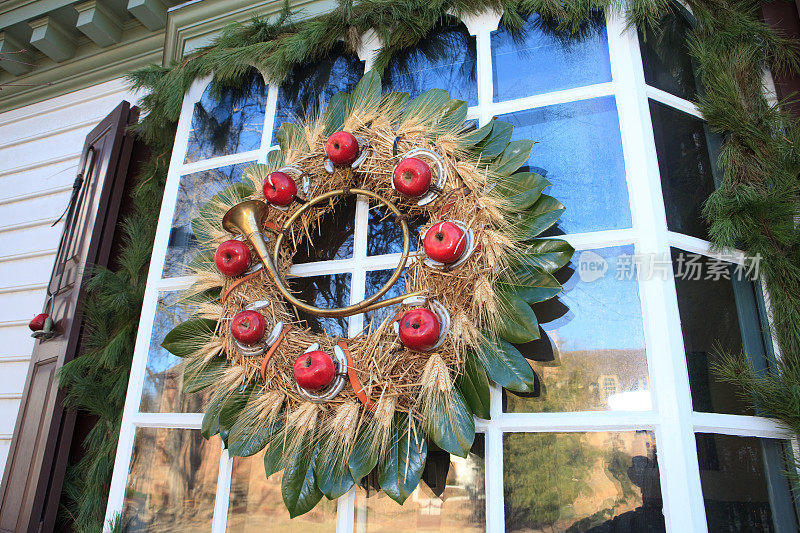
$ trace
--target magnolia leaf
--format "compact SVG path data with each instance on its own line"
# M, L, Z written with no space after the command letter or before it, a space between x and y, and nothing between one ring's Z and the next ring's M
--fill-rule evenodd
M388 496L401 505L411 495L418 485L424 469L427 455L427 445L422 431L418 428L410 427L408 416L404 414L396 414L393 422L389 448L383 462L379 468L378 479L380 486Z
M501 308L502 310L499 324L496 332L501 337L512 343L523 344L538 339L540 335L538 325L538 321L535 314L528 303L515 295L498 291L498 297L501 302Z
M563 288L553 275L534 268L520 268L515 271L515 277L507 283L502 281L498 281L497 286L498 291L511 294L523 300L529 304L533 304L545 301L559 294Z
M513 345L502 339L492 340L485 336L482 348L482 357L488 376L497 384L507 389L518 392L534 392L535 379L533 370L528 362Z
M446 90L435 88L427 91L410 102L401 117L401 122L407 122L413 120L424 122L429 121L432 113L444 106L449 100L449 96Z
M206 407L205 413L201 425L201 435L206 439L210 439L210 437L219 433L219 414L225 399L224 394L214 394Z
M214 251L207 249L202 249L190 260L187 266L189 271L194 271L207 269L215 266L214 261Z
M264 459L265 473L267 478L283 469L287 458L285 452L285 434L281 431L277 431L269 440L267 444Z
M494 121L492 121L482 127L461 136L458 143L464 148L471 148L485 139L490 135L493 127Z
M227 358L223 356L216 356L207 361L200 357L194 359L189 361L184 370L184 375L183 392L188 393L195 393L217 383L222 377L228 366Z
M535 141L527 140L517 140L510 142L499 156L494 161L490 167L493 172L499 176L509 176L521 167L528 159Z
M381 80L379 74L374 70L370 70L360 80L347 100L347 112L345 118L349 117L356 111L363 113L368 113L376 111L381 101Z
M429 436L440 448L452 454L462 457L466 457L474 441L475 433L474 418L458 388L454 388L448 393L443 393L434 402L426 422L426 428Z
M284 421L281 415L272 423L270 424L256 417L247 417L240 413L238 418L231 427L228 437L228 441L229 455L245 457L254 455L264 448L276 434L283 429ZM254 390L253 395L260 394L259 390Z
M236 422L247 403L253 390L253 386L242 391L238 391L228 397L222 406L219 416L219 423L220 435L225 446L228 447L230 429Z
M364 424L359 430L355 442L355 444L348 461L348 465L354 480L360 484L362 479L374 469L378 461L378 448L373 445L373 434L369 424Z
M318 448L312 440L308 439L287 461L282 478L281 489L283 500L291 518L295 518L311 510L319 502L323 495L317 486L314 471L314 463L318 454Z
M409 99L409 94L404 92L389 92L391 93L384 94L382 98L382 106L386 108L394 110L399 109L403 109L407 106Z
M329 449L321 443L320 451L315 464L315 473L318 487L328 499L334 499L348 492L354 486L354 481L349 468L347 458L344 454L338 453L327 453L323 454L323 450Z
M286 153L290 150L308 150L308 145L304 133L301 127L292 123L282 123L276 135L276 137L282 153Z
M491 194L499 197L503 199L503 207L509 211L516 212L525 211L536 203L545 188L552 184L540 174L528 172L521 172L497 180L496 186L492 189Z
M484 162L492 159L501 154L505 149L510 141L513 130L513 126L508 123L496 120L494 120L490 123L492 126L491 134L475 146L474 152L479 153L481 158Z
M339 91L330 98L327 108L323 116L324 128L323 135L327 137L336 132L341 130L345 121L349 103L349 94L341 91Z
M436 127L442 131L450 131L455 130L463 125L467 115L468 107L466 102L459 100L450 100L443 114Z
M573 255L575 250L568 242L560 239L537 239L522 250L518 257L521 265L538 269L551 274L563 267L569 262Z
M551 196L542 194L533 206L524 212L517 213L511 217L512 222L516 235L519 240L528 240L534 238L557 222L565 210L565 207L557 200Z
M490 419L490 391L488 378L484 369L473 353L468 351L464 356L463 372L456 378L456 384L465 401L474 414L479 417L486 420Z
M213 336L217 325L217 321L210 319L194 319L180 323L167 334L161 344L161 346L174 355L183 358L188 357L196 352L198 348Z
M284 166L286 152L278 149L268 151L267 156L267 164L265 165L268 171L264 178L270 173ZM264 179L260 180L263 184Z

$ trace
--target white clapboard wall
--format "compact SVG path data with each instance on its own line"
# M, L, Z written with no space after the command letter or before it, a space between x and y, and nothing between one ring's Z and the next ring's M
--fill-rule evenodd
M41 311L45 298L45 288L49 278L62 228L61 224L50 227L67 206L85 136L91 129L123 100L135 103L136 97L128 90L124 80L118 79L25 107L0 113L0 477L5 465L34 342L27 327L29 320Z

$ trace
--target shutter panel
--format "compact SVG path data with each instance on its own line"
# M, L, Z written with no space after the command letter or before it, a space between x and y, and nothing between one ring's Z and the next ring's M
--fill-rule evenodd
M134 144L132 136L127 134L127 127L138 120L138 109L123 101L87 136L79 166L84 169L83 183L75 199L74 213L65 215L65 224L48 289L53 296L49 312L55 323L56 336L47 340L36 340L0 491L0 532L28 532L52 530L54 523L75 422L75 412L64 412L55 376L59 368L75 357L80 341L82 314L78 305L87 265L107 265Z

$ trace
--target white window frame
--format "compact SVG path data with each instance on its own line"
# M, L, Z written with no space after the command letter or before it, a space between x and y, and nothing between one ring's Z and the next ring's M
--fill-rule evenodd
M638 280L653 410L629 412L502 413L502 389L491 386L491 421L476 420L476 430L485 434L485 491L487 531L504 531L503 480L503 434L507 432L583 432L647 430L655 433L666 528L670 531L707 531L695 440L695 432L784 439L792 437L774 421L760 417L693 412L675 285L670 266L667 277ZM478 105L469 108L469 118L477 118L482 126L499 114L604 96L616 97L633 227L564 236L578 251L620 245L633 245L637 253L669 257L670 246L716 258L707 241L668 231L648 102L649 98L694 116L701 117L693 103L645 84L637 32L614 13L606 17L612 81L496 103L493 99L493 86L490 36L500 20L499 14L489 13L462 20L477 41ZM139 413L153 323L159 296L164 291L183 289L191 283L192 277L161 278L181 175L250 161L265 162L270 146L279 86L269 83L261 149L185 164L194 103L199 101L211 78L194 82L183 103L162 204L148 276L106 514L107 522L122 511L136 428L200 429L203 413ZM400 255L366 256L368 203L360 198L356 207L353 258L297 265L290 272L299 276L351 273L351 303L364 299L366 270L393 269ZM221 451L212 529L213 533L225 532L233 461L225 449ZM355 489L337 500L337 532L354 532ZM359 55L369 71L380 43L373 32L367 32ZM349 318L350 335L362 330L362 316ZM736 262L744 262L741 252Z

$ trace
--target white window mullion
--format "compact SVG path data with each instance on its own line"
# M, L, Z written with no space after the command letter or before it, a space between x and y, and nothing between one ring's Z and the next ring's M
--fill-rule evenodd
M477 115L480 125L484 125L490 121L492 117L493 83L491 49L491 32L496 30L501 17L501 13L490 11L486 11L480 14L463 16L462 20L471 35L476 37L476 63L478 98L478 106L469 109L473 115Z
M484 470L485 480L486 530L490 533L497 533L505 531L503 468L503 431L501 427L501 422L504 416L502 409L502 389L492 382L490 390L490 412L491 420L487 421L484 440L485 448L485 459Z
M707 527L698 467L696 447L692 423L691 400L674 284L671 278L661 279L640 280L640 287L652 393L657 407L659 424L655 428L665 523L669 531L705 531ZM608 33L612 71L617 84L617 104L619 111L634 224L641 236L637 252L659 256L669 253L669 241L654 140L650 118L637 32L618 16L611 14L608 18Z
M157 227L147 280L127 391L116 454L105 519L104 529L108 532L111 522L122 511L135 434L135 427L133 420L139 410L141 394L145 376L152 327L156 311L159 292L157 284L160 278L168 245L182 167L186 155L194 105L201 97L211 78L195 81L184 99L179 120Z
M212 524L212 533L225 533L227 526L228 509L230 500L230 492L233 463L233 458L229 457L228 450L223 448L220 455L220 463L217 482L217 486Z

